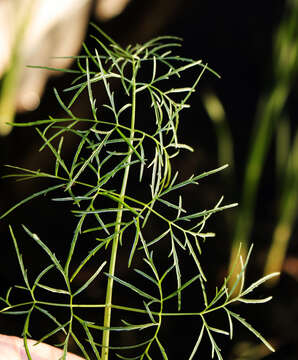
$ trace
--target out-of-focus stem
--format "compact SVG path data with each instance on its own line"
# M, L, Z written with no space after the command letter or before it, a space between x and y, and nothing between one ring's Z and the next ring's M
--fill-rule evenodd
M245 171L243 188L238 217L231 251L230 268L233 262L233 258L239 247L240 242L242 246L243 257L247 250L252 230L254 219L254 214L258 189L262 171L268 150L272 140L273 135L275 131L277 122L280 117L292 86L293 80L297 74L298 62L298 0L288 1L287 11L276 33L275 48L273 59L273 68L274 74L272 87L263 98L259 102L255 128L252 137L249 154ZM232 284L235 279L231 279Z
M12 123L14 119L15 114L16 100L16 93L18 88L18 84L21 67L22 42L24 38L32 14L32 10L35 4L36 0L32 0L26 3L26 10L24 10L24 14L19 23L16 33L12 49L10 58L9 67L4 76L2 80L2 85L0 91L0 135L4 136L8 134L12 130L12 126L6 123ZM21 6L21 4L17 4L17 6Z
M281 272L283 264L288 246L288 243L292 233L297 216L298 206L298 133L297 131L289 158L284 180L280 205L280 216L279 221L274 231L273 240L268 255L264 271L265 275L276 271ZM279 279L271 279L266 285L274 285Z

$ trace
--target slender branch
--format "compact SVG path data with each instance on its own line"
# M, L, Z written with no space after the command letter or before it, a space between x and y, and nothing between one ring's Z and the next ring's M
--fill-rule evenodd
M118 206L118 210L117 215L114 235L111 253L110 263L109 270L109 275L108 280L106 294L104 318L104 327L109 329L111 322L112 298L114 281L113 278L115 271L117 255L120 233L121 222L123 214L123 203L125 199L125 195L127 186L130 168L131 165L127 165L124 172ZM132 59L132 103L131 118L130 139L131 143L133 142L135 125L136 101L136 75L137 67L136 69L135 59ZM109 355L109 351L110 329L103 330L102 341L102 351L101 356L102 360L108 360ZM130 163L133 152L133 150L129 147L130 152L127 161L128 164Z

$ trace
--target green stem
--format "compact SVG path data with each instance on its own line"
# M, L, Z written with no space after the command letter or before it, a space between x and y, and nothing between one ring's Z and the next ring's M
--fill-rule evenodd
M127 186L129 173L131 165L127 165L124 172L118 206L117 219L116 217L115 235L113 239L110 262L109 271L109 275L107 285L105 305L104 318L104 327L109 328L111 323L111 319L113 286L114 282L113 277L115 273L116 260L120 234L120 229L123 212L123 203L125 199L125 195ZM130 138L131 144L133 141L135 129L136 97L136 72L135 61L133 58L132 63L132 108L131 117ZM102 347L101 360L108 360L109 354L110 331L111 330L107 329L103 331L102 340ZM131 158L133 153L133 149L129 148L130 153L127 160L128 164L131 162Z

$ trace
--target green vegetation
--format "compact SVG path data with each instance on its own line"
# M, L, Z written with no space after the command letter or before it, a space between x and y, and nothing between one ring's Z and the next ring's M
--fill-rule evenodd
M185 348L185 358L192 359L201 352L199 346L203 337L209 339L212 358L222 359L218 335L226 335L233 339L235 322L239 322L258 337L270 350L274 351L270 344L245 320L230 308L236 302L255 304L268 302L272 297L253 299L249 297L256 287L279 274L272 273L247 286L245 284L245 274L252 247L244 259L239 250L230 273L219 289L215 289L213 297L207 296L207 272L202 268L203 242L216 235L205 229L208 220L213 214L233 207L238 204L223 204L223 197L210 209L191 212L183 207L183 189L192 186L225 169L227 165L185 178L173 170L173 159L182 152L193 150L178 140L178 129L181 111L188 107L188 99L194 92L204 72L212 70L200 60L195 61L174 55L173 51L181 45L181 40L174 37L159 37L141 45L121 47L94 25L100 35L94 38L99 47L93 52L84 46L86 55L77 57L77 70L69 70L75 77L71 85L64 91L72 95L67 104L55 89L56 98L67 115L63 118L51 118L37 122L17 125L35 127L43 142L41 150L48 149L54 155L54 164L52 173L9 166L17 172L8 176L23 180L47 180L45 188L23 200L3 214L2 218L21 205L38 197L45 196L70 210L77 221L72 238L67 245L69 249L66 259L57 259L54 250L27 226L23 226L26 238L21 241L24 247L29 236L48 257L48 262L36 278L32 278L23 261L19 244L11 226L10 229L24 283L9 289L6 296L1 299L3 303L1 313L25 316L23 334L28 359L32 359L27 346L30 329L34 327L33 314L37 313L50 319L54 328L41 330L40 341L46 341L58 333L64 334L63 348L65 360L70 340L74 341L84 358L106 360L116 355L121 359L168 359L167 351L168 345L161 340L160 331L170 317L185 318L185 328L189 317L197 317L200 328L192 349ZM105 284L105 300L92 303L83 303L80 296L98 278ZM74 114L72 107L85 92L89 95L92 118L80 118ZM122 251L127 254L125 267L143 279L141 287L122 276L118 259ZM63 157L63 143L66 136L76 136L77 145L70 160ZM141 332L141 342L117 345L119 333ZM183 294L191 288L198 298L198 308L189 310L183 303ZM97 264L94 273L78 287L73 282L95 259ZM137 306L120 302L115 293L121 291L130 292L138 298ZM103 85L108 101L105 105L96 104L93 88L99 84ZM219 328L209 314L226 313L227 325L225 329ZM151 221L154 217L161 223L160 232L149 238ZM68 321L61 322L54 309L63 307L68 313ZM191 276L184 273L184 262L193 262L196 272ZM194 81L190 84L184 84L183 72L192 71ZM47 281L47 276L52 273L62 280L62 286ZM81 237L90 244L88 253L83 254L80 247ZM147 104L147 117L137 111L139 102ZM24 292L26 299L19 303L13 297L16 291ZM167 264L159 261L159 252L167 248ZM113 313L121 312L122 323L113 323ZM93 309L93 317L87 318L82 314L81 310ZM55 294L61 301L47 300L44 294ZM135 181L142 182L142 194L135 191ZM122 104L118 96L122 91L128 101ZM172 79L180 86L168 87ZM73 260L76 253L82 260L78 263ZM84 337L78 335L77 328L84 332ZM143 123L149 116L150 124ZM228 286L232 276L234 284Z

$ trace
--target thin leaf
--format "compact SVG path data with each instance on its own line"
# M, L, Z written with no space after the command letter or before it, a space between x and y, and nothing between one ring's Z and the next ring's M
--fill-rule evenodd
M63 331L66 335L65 327L69 325L70 324L70 320L63 324L60 324L59 322L59 326L50 332L48 333L37 341L36 344L42 343L46 340L60 331ZM44 313L44 309L42 309L43 311ZM56 322L57 322L56 318L55 321Z
M241 297L244 297L242 296L246 295L251 292L256 288L265 282L272 278L276 276L278 276L281 274L278 272L274 272L274 273L267 275L263 277L257 281L252 284L246 289L241 293Z
M230 313L230 311L225 307L222 308L226 311L226 313L228 318L229 328L230 339L234 338L233 337L233 324L232 319Z
M145 161L144 160L133 145L131 140L126 137L121 130L117 127L116 130L123 139L126 142L129 147L138 158L139 159L141 163Z
M91 282L93 282L95 278L96 278L107 262L105 260L99 267L93 275L73 294L73 297L77 295L84 290L89 286Z
M74 341L81 351L84 356L84 359L86 360L90 360L90 358L88 354L85 349L84 345L82 344L74 333L72 330L71 335L74 340ZM100 359L99 357L98 359Z
M229 310L230 315L236 319L250 331L258 338L260 339L267 348L273 352L275 352L275 350L265 339L260 333L253 328L250 324L246 322L246 320L241 317L237 314Z
M66 280L65 274L59 262L56 257L45 244L41 241L37 235L31 232L30 231L26 226L22 225L22 226L29 236L45 251L52 261L56 267L61 273L65 279Z
M101 150L107 140L110 136L112 134L113 130L109 131L111 132L108 132L103 140L99 145L92 153L89 157L84 163L81 167L76 174L68 184L65 190L66 191L70 189L77 179L82 173L88 165L93 159Z
M250 299L240 297L236 300L244 303L257 304L269 302L272 298L272 296L270 296L265 298L259 299Z
M2 219L7 216L7 215L13 211L18 207L31 200L42 195L46 195L47 193L55 190L64 186L64 184L60 184L58 185L57 185L35 193L29 196L18 203L12 207L2 215L1 214L0 219Z
M30 291L31 290L27 275L27 272L24 266L23 259L22 261L22 256L20 253L17 242L15 237L11 226L9 226L10 233L12 237L18 260L19 264L22 274L24 280L28 290Z
M35 282L34 280L34 285L32 287L32 293L35 289L35 288L38 284L41 278L50 270L56 265L52 264L47 267L37 276Z
M164 360L168 360L168 358L165 350L163 346L157 337L155 339L161 352L162 356Z
M49 286L38 283L37 282L37 286L41 288L50 292L61 294L63 294L70 295L69 291L68 291L61 289L54 288Z
M66 327L69 322L67 322L67 323L63 325L51 314L46 310L36 305L35 308L35 309L39 311L48 317L56 324L57 324L64 333L65 335L66 333L66 332L64 328L65 327ZM44 341L42 340L38 341L40 342Z
M76 317L82 325L87 335L88 340L96 357L97 360L100 360L101 358L95 344L94 339L87 325L86 321L85 321L81 319L76 316Z
M199 275L197 275L192 278L185 283L178 289L171 293L171 294L164 298L164 301L169 300L169 299L174 297L175 296L184 289L189 286L195 281L201 277L200 273Z
M65 105L60 97L58 92L57 89L54 88L54 92L55 96L58 101L60 105L65 111L72 119L75 119L75 117L68 107Z
M150 300L153 300L158 302L160 301L156 298L143 291L139 289L133 285L115 276L113 276L107 273L105 273L105 275L111 278L115 281L124 286L137 293L137 294Z
M143 303L145 307L150 319L152 322L152 323L156 324L156 322L150 309L148 304L144 301L143 302Z
M194 357L201 342L203 335L205 327L203 323L201 329L201 330L198 338L194 347L190 356L188 360L190 360L194 359Z
M89 252L89 254L82 260L80 264L74 272L72 276L71 277L70 282L74 281L73 280L76 276L91 258L93 256L104 246L106 245L106 242L102 242Z
M135 269L133 270L142 276L150 281L155 285L158 286L158 282L155 279L144 272L138 269Z

